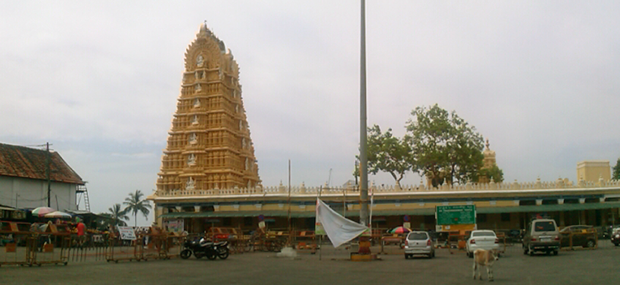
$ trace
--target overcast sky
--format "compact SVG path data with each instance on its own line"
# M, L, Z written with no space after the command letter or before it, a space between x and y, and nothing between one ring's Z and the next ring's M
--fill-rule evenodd
M136 189L152 194L180 88L185 52L203 21L231 50L241 69L242 94L263 185L272 186L288 182L288 159L292 164L291 184L313 186L325 184L340 185L350 179L359 145L360 1L2 1L0 5L0 143L33 146L49 142L86 182L93 212L104 212ZM383 129L392 128L399 137L405 134L404 125L415 107L436 104L449 111L455 111L489 141L507 181L555 180L560 177L576 181L576 164L583 160L609 160L613 167L620 156L619 108L620 99L620 1L379 1L367 0L368 125L379 124ZM390 175L370 176L376 184L394 185ZM410 173L402 184L419 184L420 177ZM139 224L148 225L150 221L139 219Z

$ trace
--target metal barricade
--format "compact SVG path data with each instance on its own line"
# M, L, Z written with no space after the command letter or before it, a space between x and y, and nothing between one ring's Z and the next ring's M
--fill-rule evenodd
M0 244L3 248L0 251L0 265L32 265L31 260L31 247L33 242L32 233L29 232L30 224L28 223L5 221L0 221Z
M45 228L42 232L37 232L32 236L33 238L32 242L26 244L31 244L30 253L30 264L41 266L43 264L62 264L67 265L69 257L70 235L69 229L62 225L55 225L51 223L47 223Z
M69 262L80 262L105 260L108 247L108 241L107 243L108 234L100 233L86 233L84 236L80 237L73 233L70 238L69 255Z
M184 236L176 233L163 231L158 228L152 227L146 233L138 234L137 246L141 247L138 250L141 254L143 260L154 259L169 259L172 257L179 257L184 241Z
M142 257L144 260L153 259L169 259L168 249L169 251L169 245L167 239L167 235L163 233L150 233L148 234L143 234L138 236L138 242L142 253Z
M108 238L108 245L105 250L105 260L108 262L112 261L116 263L119 261L125 261L123 260L131 261L135 260L139 262L142 258L141 241L140 246L136 246L136 241L125 240L121 240L117 235L110 234Z
M568 246L563 250L574 250L577 246L582 248L591 250L598 249L598 235L596 229L585 229L580 232L570 232L567 237L565 236L561 238L568 238ZM593 244L590 246L587 245L591 240ZM563 243L561 239L561 244Z

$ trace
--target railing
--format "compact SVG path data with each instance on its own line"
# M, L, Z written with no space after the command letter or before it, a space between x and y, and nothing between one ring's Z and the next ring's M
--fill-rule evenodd
M605 181L601 179L597 182L585 181L581 180L575 186L571 181L559 179L557 181L543 182L539 179L535 182L528 182L520 183L516 181L507 183L469 183L462 185L452 185L444 184L438 187L430 187L425 185L385 186L370 185L370 193L396 193L419 192L476 191L533 190L591 189L613 187L620 187L620 180L613 180ZM281 184L278 186L269 187L237 188L200 190L196 189L158 190L152 196L157 197L209 196L224 195L255 195L288 194L290 189ZM355 185L349 184L339 187L307 187L303 184L300 186L291 186L290 191L291 195L317 195L319 191L323 194L338 194L357 193L358 189Z

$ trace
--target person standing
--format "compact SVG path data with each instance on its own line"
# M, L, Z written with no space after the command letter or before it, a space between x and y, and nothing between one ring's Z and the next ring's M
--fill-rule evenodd
M76 225L78 240L78 244L80 248L84 246L83 245L85 241L85 235L86 227L84 223L78 218L77 220L78 222L77 227Z

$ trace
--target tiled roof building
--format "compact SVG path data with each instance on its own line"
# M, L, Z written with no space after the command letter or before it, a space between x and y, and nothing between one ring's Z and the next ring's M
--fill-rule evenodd
M7 205L18 208L34 208L48 205L48 190L47 173L49 168L49 175L51 194L49 198L51 207L61 210L77 210L76 194L85 190L81 188L85 183L82 179L57 152L48 152L44 150L0 143L0 204Z
M8 176L24 178L46 180L47 151L43 150L20 146L9 145L0 143L0 176ZM57 182L61 182L77 184L84 184L81 178L64 160L58 152L50 152L50 180Z

